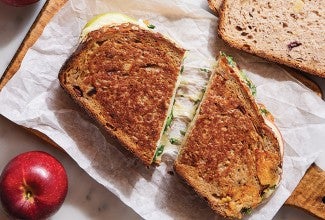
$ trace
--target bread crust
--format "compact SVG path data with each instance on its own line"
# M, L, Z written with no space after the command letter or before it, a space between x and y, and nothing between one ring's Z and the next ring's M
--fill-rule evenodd
M223 0L206 0L208 1L208 5L211 10L218 16L219 16L221 6L223 2Z
M156 146L160 136L171 100L184 56L185 50L158 33L146 30L135 24L126 23L113 26L105 26L95 31L90 32L77 49L67 60L62 67L59 74L60 84L76 103L80 105L95 121L105 129L106 133L139 158L145 165L150 165L155 154Z
M208 202L212 209L222 216L230 218L243 218L242 210L256 208L263 200L263 194L268 187L277 185L281 176L282 158L279 143L270 128L266 125L255 101L248 89L241 81L237 74L227 65L227 61L224 57L219 60L218 66L214 72L195 119L190 126L174 167L176 172L201 196Z
M231 0L224 0L221 8L219 11L219 18L218 35L232 47L236 48L255 55L259 56L268 60L289 66L303 71L308 73L322 77L325 77L325 73L324 64L322 66L316 65L311 65L306 62L299 62L294 59L284 55L281 56L277 54L270 50L265 50L265 48L261 48L254 45L251 41L247 40L243 40L244 37L240 39L231 37L228 29L230 25L229 22L231 20L229 17L230 8L232 7ZM310 52L316 49L314 48L309 48ZM240 10L235 13L240 16ZM319 46L324 48L324 45L319 45ZM235 3L242 4L239 1ZM295 16L295 14L291 14L291 16ZM288 48L288 52L292 49ZM241 17L244 21L245 18ZM247 0L243 2L248 2Z

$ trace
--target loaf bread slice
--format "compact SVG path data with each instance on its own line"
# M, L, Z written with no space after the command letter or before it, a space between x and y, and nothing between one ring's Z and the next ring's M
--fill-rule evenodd
M325 64L324 60L325 54L325 0L306 1L298 0L279 1L257 0L223 0L224 2L221 11L218 32L221 37L231 46L276 62L290 66L321 77L325 77Z
M153 162L160 139L165 129L173 101L184 56L185 50L172 41L161 34L150 30L122 15L116 14L107 14L85 26L86 33L82 35L83 39L77 49L64 64L61 69L59 75L60 84L71 97L77 103L103 128L107 134L143 161L144 164L149 165ZM104 21L110 21L109 25L101 26Z
M189 127L174 167L176 172L202 197L208 202L212 209L222 216L232 218L241 218L245 214L249 213L265 199L270 196L279 183L282 171L282 151L283 143L279 133L270 124L268 119L263 117L262 113L268 112L256 104L252 94L256 92L252 83L228 56L221 55L216 66L196 115Z

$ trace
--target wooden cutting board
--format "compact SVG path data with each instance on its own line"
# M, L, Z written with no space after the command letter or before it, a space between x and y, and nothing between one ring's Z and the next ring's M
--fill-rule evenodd
M300 208L321 219L325 219L325 171L322 170L314 164L312 164L299 184L292 194L288 199L285 204ZM17 53L3 75L0 81L0 91L16 72L19 69L21 62L27 51L35 42L41 34L44 28L53 16L68 0L48 0L44 7L26 36ZM60 147L43 134L34 130L29 130L34 134L55 146L55 147ZM314 83L307 80L305 85L312 84L311 88L317 89ZM301 82L307 79L300 78Z

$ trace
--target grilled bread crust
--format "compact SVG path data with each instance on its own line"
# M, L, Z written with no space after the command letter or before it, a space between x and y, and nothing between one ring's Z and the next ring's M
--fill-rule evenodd
M189 128L174 168L179 175L201 196L208 202L212 209L224 217L241 218L244 212L255 207L263 201L264 190L277 185L280 179L282 162L279 143L271 130L265 123L251 94L246 85L242 84L239 77L227 63L226 58L222 57L218 62L196 116Z
M295 68L321 77L325 77L325 64L324 60L325 54L325 0L305 1L299 0L285 1L247 0L222 0L223 2L220 12L220 17L218 31L219 35L231 46L259 56L269 60Z
M94 119L101 125L110 137L114 139L142 160L146 165L150 165L154 156L157 142L159 139L173 94L185 52L186 51L160 34L144 29L133 23L126 23L112 26L105 26L89 33L76 50L65 63L59 72L59 81L64 90Z

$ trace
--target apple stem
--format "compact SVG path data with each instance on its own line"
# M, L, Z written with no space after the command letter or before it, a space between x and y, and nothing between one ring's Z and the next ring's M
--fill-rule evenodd
M26 193L26 198L27 200L31 198L32 196L32 192L28 190Z

